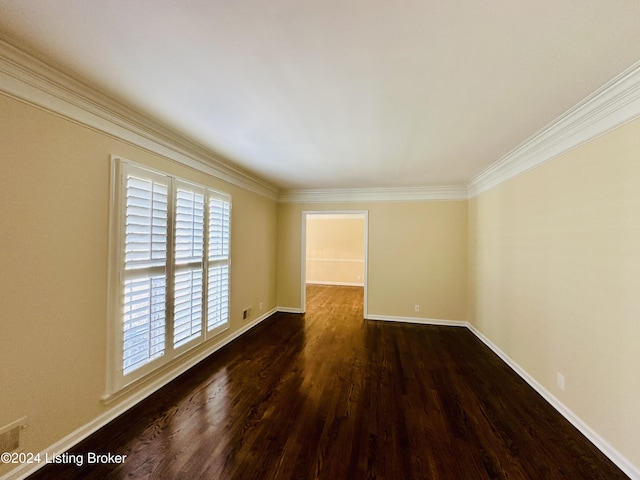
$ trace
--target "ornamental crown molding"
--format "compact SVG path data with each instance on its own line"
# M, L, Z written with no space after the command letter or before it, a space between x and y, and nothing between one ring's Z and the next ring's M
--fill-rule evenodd
M460 200L475 196L501 183L535 168L570 150L579 146L640 116L640 61L616 77L467 182L461 186L289 190L278 193L278 189L262 179L229 164L221 157L205 147L115 101L57 69L8 43L0 39L0 92L175 161L247 190L281 202L319 203Z
M304 190L281 191L279 202L322 203L373 201L459 200L475 196L519 175L527 172L622 125L640 117L640 62L638 62L593 93L474 177L464 186L352 189Z
M535 168L575 148L628 122L640 117L640 62L638 62L593 93L470 180L466 185L470 198L496 186L501 183Z
M331 189L290 190L282 192L279 197L279 202L284 203L328 203L351 202L372 202L431 201L464 200L468 198L466 186L437 186L434 187L375 188Z
M68 119L190 167L247 190L276 201L278 194L277 189L263 180L228 164L212 151L132 109L121 104L73 78L69 75L0 39L0 92Z

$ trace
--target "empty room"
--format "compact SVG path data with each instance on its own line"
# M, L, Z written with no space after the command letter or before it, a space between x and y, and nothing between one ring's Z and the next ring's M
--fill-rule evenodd
M0 480L38 479L640 479L640 2L632 1L453 2L192 0L188 2L24 0L0 2Z

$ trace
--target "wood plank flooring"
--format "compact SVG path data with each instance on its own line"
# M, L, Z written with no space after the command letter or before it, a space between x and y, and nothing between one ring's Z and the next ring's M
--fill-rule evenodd
M69 453L86 456L88 451L128 455L122 465L47 465L30 478L35 479L331 479L432 479L607 479L628 478L469 331L461 328L363 321L362 288L352 287L309 286L306 315L275 314L81 443Z

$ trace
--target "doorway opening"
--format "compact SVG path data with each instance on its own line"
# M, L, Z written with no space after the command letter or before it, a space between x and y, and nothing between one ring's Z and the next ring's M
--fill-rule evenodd
M302 311L306 312L306 293L307 285L331 285L360 287L364 288L363 303L364 318L367 318L368 256L368 211L353 210L339 211L302 211L301 303Z

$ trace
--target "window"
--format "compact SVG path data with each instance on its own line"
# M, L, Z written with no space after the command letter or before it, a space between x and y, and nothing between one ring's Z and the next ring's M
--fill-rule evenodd
M115 392L228 328L229 320L229 284L230 196L114 157L113 161L112 216L112 261L110 331L112 357L110 361L110 392Z

